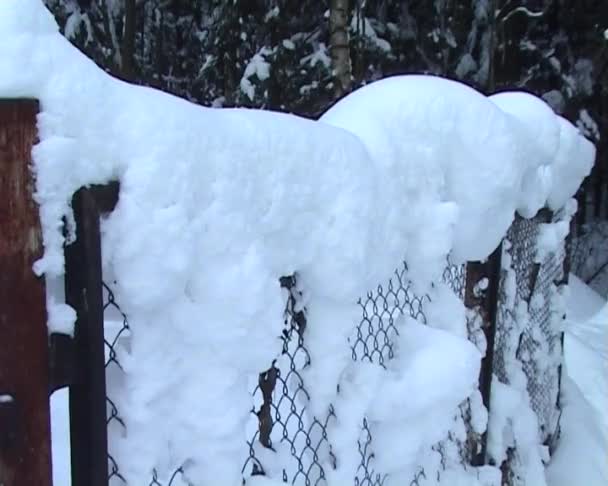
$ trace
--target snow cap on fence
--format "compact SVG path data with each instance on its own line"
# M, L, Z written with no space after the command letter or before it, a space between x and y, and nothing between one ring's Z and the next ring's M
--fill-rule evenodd
M525 156L529 163L527 170L523 176L517 210L522 217L531 218L546 205L547 198L553 181L550 167L554 160L559 146L560 129L558 119L553 110L541 99L528 93L522 92L501 92L488 98L503 111L514 118L512 128L525 145Z
M461 83L436 77L416 75L404 75L377 81L355 91L337 103L320 118L322 122L351 131L363 142L377 166L390 180L385 185L393 188L392 197L407 199L410 214L422 205L429 208L429 198L457 205L458 217L454 225L452 253L456 260L476 260L485 258L499 243L512 221L516 210L526 217L532 217L549 202L552 209L556 209L575 193L582 180L589 172L594 160L593 146L576 131L569 130L561 119L543 101L527 93L511 92L498 94L488 98Z
M595 147L572 123L554 113L552 109L542 100L528 93L520 92L504 92L488 97L504 111L512 115L521 122L524 129L520 135L523 140L527 140L528 154L532 163L531 169L525 174L522 182L520 203L517 209L521 215L528 218L532 217L542 208L546 206L555 211L563 207L578 189L584 179L590 172L595 159Z

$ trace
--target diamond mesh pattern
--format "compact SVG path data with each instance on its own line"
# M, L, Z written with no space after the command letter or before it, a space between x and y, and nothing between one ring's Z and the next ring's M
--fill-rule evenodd
M281 455L285 462L283 470L283 480L291 484L313 486L325 484L325 472L324 467L328 464L335 464L328 439L327 428L329 422L333 417L333 410L323 419L312 416L308 407L310 399L300 372L310 364L310 356L304 345L303 337L306 326L305 308L298 308L301 295L296 286L296 276L281 278L281 286L289 292L284 314L283 349L282 356L274 362L269 370L261 374L259 382L253 394L262 394L262 405L259 410L253 412L258 416L259 429L248 443L250 453L243 469L244 476L264 473L263 466L256 453L257 441L262 446L274 450L280 447L287 450L287 454Z
M310 363L310 356L305 346L306 310L302 306L295 276L281 278L280 284L287 292L284 322L282 355L274 361L269 369L259 375L253 394L261 405L252 411L258 425L247 445L250 454L243 467L243 477L265 473L262 457L267 453L280 454L283 481L291 485L326 485L326 467L335 468L336 460L332 452L328 426L335 418L333 409L324 417L313 417L309 404L310 398L301 373ZM563 254L549 256L540 266L534 263L539 220L517 219L507 237L512 244L510 251L517 284L516 302L542 302L542 305L530 306L530 320L518 332L515 308L502 304L499 309L495 362L495 371L501 379L506 380L505 355L500 353L500 347L509 343L510 334L519 332L517 355L527 376L534 411L538 414L542 431L548 437L555 429L559 375L557 366L543 367L538 365L549 355L556 363L561 355L561 334L555 330L555 317L550 305L554 290L554 282L563 277ZM407 276L407 266L403 263L386 283L369 292L359 300L361 319L349 341L352 359L385 366L394 356L394 342L399 333L399 317L405 314L426 324L424 308L430 297L415 295ZM129 339L130 331L127 318L116 301L111 284L104 284L104 309L106 324L106 370L108 381L121 380L120 347ZM471 408L468 400L461 404L456 420L466 431L465 436L448 436L432 448L441 455L441 468L452 466L455 459L464 467L469 464L479 440L471 428ZM381 486L387 483L387 475L376 468L373 435L368 422L364 419L357 447L361 460L353 483L358 486ZM466 285L466 266L448 263L442 279L463 301ZM181 467L168 478L161 479L154 470L149 486L180 486L188 484ZM109 387L107 400L108 410L108 426L124 431L125 424ZM126 484L110 445L110 485ZM428 475L440 477L440 471L426 471L421 467L410 484L423 484Z
M562 350L562 336L560 308L555 298L559 284L563 281L565 252L562 244L558 252L547 255L537 264L537 241L542 224L551 222L551 216L544 212L532 219L517 218L507 234L507 252L511 259L511 268L504 269L501 280L497 324L497 336L495 346L494 371L501 381L510 383L509 360L514 357L519 361L527 379L527 386L532 408L538 419L540 436L546 444L558 433L560 374ZM515 277L515 296L510 296L509 289ZM552 220L559 221L559 215Z
M114 377L121 374L123 371L119 361L117 352L121 339L129 335L130 331L126 315L122 311L116 301L115 296L109 285L104 282L103 287L104 305L103 303L104 317L104 332L106 379L107 383L112 383ZM107 412L107 424L109 428L118 428L120 433L126 430L125 423L120 414L117 406L111 395L109 388L106 396ZM126 484L126 480L121 473L117 462L114 457L111 449L112 445L111 442L108 446L108 451L109 485Z

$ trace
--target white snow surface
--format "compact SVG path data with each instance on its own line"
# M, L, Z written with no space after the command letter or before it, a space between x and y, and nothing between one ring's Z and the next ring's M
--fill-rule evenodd
M608 463L606 459L608 452L608 346L608 305L606 301L576 277L571 276L569 285L568 314L565 336L565 367L566 375L562 384L562 396L563 412L561 420L562 437L547 469L547 481L549 486L570 486L576 484L595 486L608 484Z
M63 274L62 217L69 216L71 195L82 186L120 180L120 201L101 227L104 268L116 277L115 295L130 323L128 345L117 348L125 379L113 384L116 403L127 428L111 435L114 455L128 484L148 484L154 469L162 482L183 465L185 480L198 484L239 484L247 451L245 429L253 405L249 380L280 356L285 296L277 279L296 272L307 310L306 342L312 364L302 373L311 397L311 410L321 417L333 401L340 407L337 385L343 381L345 388L377 384L378 396L370 396L372 407L348 403L334 433L338 444L352 444L355 424L367 413L377 436L377 461L402 480L427 447L450 431L457 406L473 394L481 355L466 339L463 304L437 290L439 307L429 313L429 328L407 322L399 338L400 354L383 374L356 367L351 374L347 340L357 322L357 298L390 276L405 257L414 286L421 292L437 279L450 252L457 261L485 258L500 243L518 208L538 206L528 201L525 179L543 165L552 169L547 201L554 208L573 193L594 159L594 148L559 118L559 146L551 160L553 142L525 136L527 110L518 108L515 118L468 86L427 75L396 77L368 85L345 98L317 122L295 116L254 110L204 108L152 89L125 84L102 72L59 34L57 25L40 0L2 0L0 8L0 97L37 97L41 104L38 126L40 141L32 151L45 250L34 270L52 280ZM73 314L61 306L49 325L70 333ZM336 474L352 477L352 465L345 447ZM550 125L554 121L546 112L540 119ZM399 458L389 452L397 447L404 452ZM495 474L477 470L477 478ZM256 68L258 79L267 75Z
M417 222L413 227L420 239L428 244L430 240L424 232L425 218L435 223L434 243L424 251L435 256L446 246L451 247L455 261L483 259L494 249L510 225L517 209L526 217L531 217L548 202L553 210L560 208L573 194L593 165L596 150L569 122L555 115L543 101L525 93L504 93L488 98L461 83L436 77L409 75L384 79L361 88L339 102L320 118L323 122L350 130L361 139L379 168L390 173L393 184L383 189L394 199L407 201L407 216ZM411 259L420 262L420 245L406 248ZM401 218L401 208L393 207L387 218Z

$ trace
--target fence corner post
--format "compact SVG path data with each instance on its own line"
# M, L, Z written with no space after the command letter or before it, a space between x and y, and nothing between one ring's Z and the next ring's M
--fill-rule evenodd
M35 276L31 266L42 255L42 240L38 208L33 199L34 181L31 171L31 151L37 137L36 120L38 101L30 99L1 99L0 105L0 219L0 479L2 486L52 486L50 435L48 340L45 286L44 279Z

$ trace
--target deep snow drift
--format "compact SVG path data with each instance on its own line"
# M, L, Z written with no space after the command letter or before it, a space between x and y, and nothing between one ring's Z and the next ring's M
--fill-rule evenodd
M608 464L606 460L608 444L608 354L608 303L576 277L571 276L565 339L565 368L567 376L562 385L563 413L561 420L562 433L558 447L547 470L548 486L599 485L608 484Z
M425 76L397 77L368 85L339 102L318 123L289 115L252 110L203 108L152 89L132 86L109 77L67 42L39 0L5 0L0 3L0 97L37 97L42 104L38 122L40 140L33 155L46 253L34 270L54 279L63 273L62 217L70 215L70 195L82 185L120 180L119 205L103 224L104 267L116 276L116 294L132 330L129 346L118 351L126 374L117 398L126 426L125 433L111 437L123 474L131 484L148 483L153 468L163 480L182 465L187 479L198 484L239 484L246 451L244 431L253 404L248 383L279 355L285 296L277 280L296 271L307 312L306 342L312 361L305 374L314 414L324 416L333 401L340 408L339 383L348 395L361 386L377 386L378 394L367 407L353 402L344 406L334 425L337 455L336 485L355 475L347 450L356 450L357 429L365 414L387 438L379 441L378 457L396 478L408 476L428 441L448 434L457 405L474 394L481 353L464 338L465 314L460 301L457 320L440 308L426 326L404 324L395 361L387 371L352 364L346 341L358 319L357 298L389 276L405 257L414 286L422 293L438 278L449 253L457 260L485 258L498 245L518 209L565 203L590 169L595 154L592 145L560 118L517 107L509 109L458 83ZM549 124L542 129L557 136L540 140L527 135L528 117ZM540 202L530 189L542 168L546 194ZM414 371L430 363L437 365L423 380ZM404 451L397 464L389 452L396 442ZM394 436L395 427L407 427L410 441ZM409 403L410 385L422 399ZM55 315L68 315L62 307ZM429 395L440 387L440 396Z

